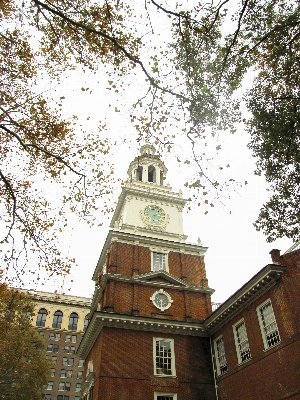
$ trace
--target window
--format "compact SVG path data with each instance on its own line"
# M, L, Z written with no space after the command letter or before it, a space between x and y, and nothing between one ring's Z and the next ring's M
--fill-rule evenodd
M49 335L49 340L58 341L60 340L61 334L59 333L52 333L52 331Z
M80 392L81 390L81 385L82 387L81 383L77 383L76 386L75 392Z
M67 390L65 391L70 391L71 383L67 382L59 382L58 389L60 391Z
M78 365L79 367L83 367L84 365L84 360L82 359L80 359Z
M154 375L160 375L164 376L166 375L171 376L175 376L175 366L174 343L174 339L164 339L154 338Z
M63 313L59 310L57 310L54 314L53 319L52 328L59 329L61 328Z
M74 364L74 358L71 358L63 357L62 364L66 366L73 366Z
M43 394L42 396L42 400L51 400L51 394Z
M76 396L75 395L74 400L80 400L80 396Z
M74 312L72 313L71 314L69 320L68 330L77 330L78 318L78 314Z
M54 377L55 375L55 368L51 368L50 370L51 374L51 377Z
M72 378L73 370L67 370L67 378Z
M152 165L151 164L148 168L148 182L152 182L156 183L156 171L154 166Z
M69 396L65 395L58 395L57 398L57 400L69 400Z
M77 379L82 379L83 375L83 371L78 371L77 375Z
M76 349L75 346L64 346L64 352L67 353L71 354L75 354Z
M162 253L152 252L152 270L155 271L161 271L159 270L167 271L167 254Z
M89 323L88 315L86 315L84 321L84 330L83 328L84 332L87 328Z
M41 308L38 313L37 315L36 326L39 326L44 327L45 325L45 323L47 315L47 310L43 308Z
M40 336L44 338L45 334L44 335L44 331L40 331L38 332Z
M53 390L53 381L49 381L51 382L48 382L48 384L46 388L46 390Z
M136 180L141 181L142 181L143 169L142 165L141 167L140 165L136 170Z
M214 342L214 348L215 356L217 371L217 375L221 375L227 372L227 363L226 358L224 345L224 341L222 336L219 336Z
M52 352L50 351L54 352L58 352L59 350L59 345L55 344L48 344L47 347L47 352Z
M67 370L63 369L61 369L60 377L65 378L66 376Z
M51 358L53 363L56 364L57 362L57 356L52 356Z
M155 392L154 395L154 400L177 400L177 394L175 393L162 393L164 392L159 393Z
M239 364L247 361L251 359L250 349L249 346L247 334L244 320L243 319L239 321L234 325L233 324L233 329L235 341L238 360Z
M78 336L74 335L67 334L66 337L65 341L68 342L76 343L77 339L77 337Z
M266 301L257 308L257 313L260 327L264 345L265 350L266 350L280 343L281 339L280 338L279 333L272 306L270 298Z
M60 376L62 378L72 378L73 370L69 370L61 369Z

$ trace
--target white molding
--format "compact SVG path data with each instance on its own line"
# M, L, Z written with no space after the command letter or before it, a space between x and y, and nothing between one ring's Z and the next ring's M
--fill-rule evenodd
M155 291L150 298L154 306L162 311L164 311L170 308L173 302L172 298L171 297L167 292L162 289L158 289L160 290ZM160 305L160 306L156 303L155 299L157 294L162 294L166 296L168 299L168 304L165 306Z
M123 315L112 313L107 313L95 311L89 325L88 326L77 350L78 357L85 359L88 355L92 347L98 336L104 327L110 327L140 331L164 333L188 336L196 336L207 337L204 327L205 324L174 321L152 318L139 317L128 315Z
M257 298L270 289L277 283L280 278L282 273L285 271L286 267L282 265L273 264L269 264L262 269L236 292L231 296L222 304L206 319L205 324L209 334L211 334L218 330L222 325L231 319L243 309Z

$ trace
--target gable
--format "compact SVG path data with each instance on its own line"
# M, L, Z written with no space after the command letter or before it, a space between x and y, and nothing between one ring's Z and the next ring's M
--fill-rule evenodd
M155 282L171 284L178 286L178 285L181 286L185 287L189 285L179 278L165 271L151 271L151 272L144 274L138 275L133 278L136 280L146 282Z

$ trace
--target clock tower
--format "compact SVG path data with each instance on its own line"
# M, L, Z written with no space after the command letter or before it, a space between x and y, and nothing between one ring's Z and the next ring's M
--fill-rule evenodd
M128 169L128 178L124 184L110 225L111 229L108 234L93 275L95 286L90 315L90 322L78 351L80 357L85 359L85 381L82 391L84 400L185 400L216 399L210 355L209 339L206 334L203 321L211 312L210 296L214 291L208 287L203 256L207 249L199 244L187 243L183 230L182 211L186 203L181 192L175 193L166 181L167 169L152 145L147 143L141 147L140 155L131 162Z

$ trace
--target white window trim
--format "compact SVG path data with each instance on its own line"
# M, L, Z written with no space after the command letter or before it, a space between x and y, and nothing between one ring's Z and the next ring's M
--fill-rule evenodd
M177 400L177 393L173 393L159 392L155 392L154 395L154 400L157 400L158 396L173 396L173 400Z
M174 339L164 338L158 337L154 337L153 340L153 359L154 375L157 377L174 377L176 376L175 363L175 358L174 343ZM156 342L159 341L168 341L170 342L171 354L171 375L161 374L157 374L156 371Z
M168 259L168 252L157 250L151 250L151 271L153 272L158 272L162 271L169 272ZM165 255L165 259L166 269L164 270L156 270L154 271L154 256L153 258L154 253L164 254Z
M234 337L236 349L237 356L238 360L238 364L243 364L251 360L251 354L249 342L247 332L245 323L244 318L243 318L238 321L232 326L233 328ZM238 340L236 329L237 326L241 324L242 323L243 323L245 327L248 344L248 346L250 354L250 358L246 360L242 361L239 345Z
M217 371L217 376L223 375L228 372L228 367L227 362L225 348L224 343L224 339L222 334L215 339L213 343L214 343L214 348L215 360ZM226 362L227 370L223 372L221 372L221 366L219 361L218 352L218 348L217 343L221 338L223 341L224 350L224 354Z
M281 340L275 315L272 305L271 299L269 298L266 300L257 307L256 310L259 324L263 342L264 346L264 351L267 351L280 344L281 342ZM274 316L274 320L276 324L279 340L279 342L271 346L268 345L267 339L265 331L263 324L262 318L260 310L262 308L269 303L270 305Z

